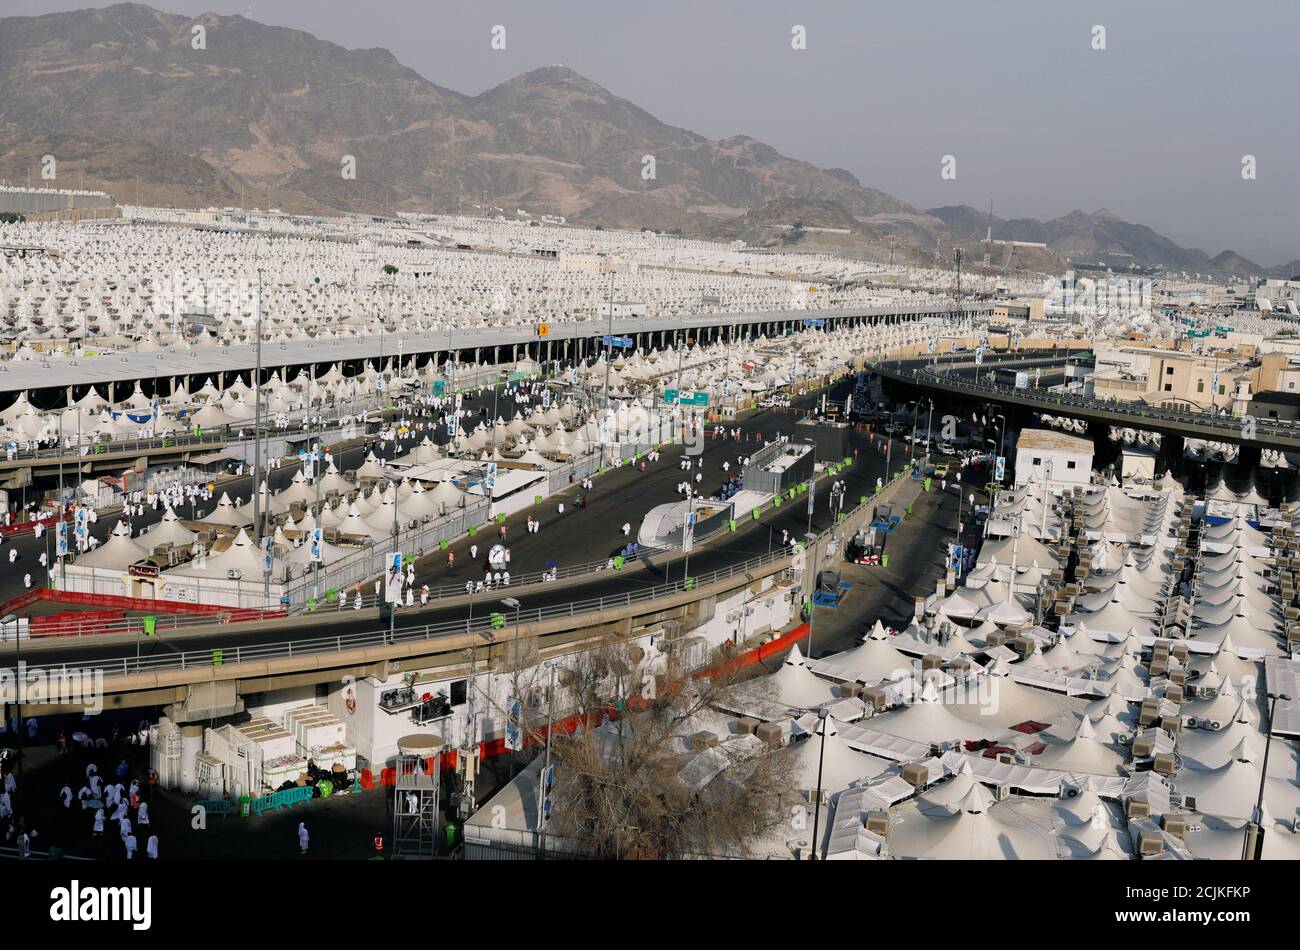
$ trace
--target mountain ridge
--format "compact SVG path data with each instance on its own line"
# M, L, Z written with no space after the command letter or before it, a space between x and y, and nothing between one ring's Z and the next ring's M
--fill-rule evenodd
M132 2L104 8L0 19L0 135L17 145L0 150L0 173L18 179L39 144L99 143L118 165L82 157L80 172L95 164L105 185L137 181L141 199L223 204L240 191L293 211L467 210L481 205L563 215L578 223L688 230L702 235L749 234L783 223L773 216L808 211L836 222L845 250L908 243L912 260L934 259L935 244L982 242L988 215L963 204L925 211L863 182L844 168L818 168L742 133L716 140L667 123L566 65L539 66L472 96L438 85L403 64L385 48L351 50L296 29L265 25L238 15L179 16ZM994 238L1046 243L1054 255L1076 259L1105 259L1229 276L1261 276L1266 270L1227 249L1213 258L1102 208L1090 214L1078 210L1054 219L995 219ZM180 182L162 166L185 158L194 183ZM207 49L191 49L192 26L206 28ZM347 155L355 159L355 180L341 174Z

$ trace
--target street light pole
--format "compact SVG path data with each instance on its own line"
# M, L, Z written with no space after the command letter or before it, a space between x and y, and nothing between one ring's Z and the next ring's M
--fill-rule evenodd
M813 835L810 850L810 860L816 860L818 851L818 843L820 808L822 793L823 769L825 749L825 741L828 722L828 711L824 705L817 710L821 734L821 743L819 752L818 775L815 802L814 822Z
M932 429L932 423L934 403L933 398L928 398L929 407L927 421L926 444L926 450L924 466L928 467L930 459L930 448Z
M1263 839L1268 830L1264 828L1262 821L1263 813L1263 800L1276 706L1279 699L1288 699L1292 698L1280 692L1270 697L1269 718L1266 734L1265 752L1260 775L1260 784L1252 821L1246 824L1242 860L1262 860ZM1249 853L1252 837L1251 832L1252 824L1255 829L1254 842L1255 846L1253 855Z

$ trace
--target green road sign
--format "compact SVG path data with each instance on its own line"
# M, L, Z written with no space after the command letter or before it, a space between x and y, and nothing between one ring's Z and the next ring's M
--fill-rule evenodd
M666 389L664 395L664 402L669 405L676 403L685 406L707 407L709 403L709 394L705 391L681 391L679 400L679 391L675 389Z

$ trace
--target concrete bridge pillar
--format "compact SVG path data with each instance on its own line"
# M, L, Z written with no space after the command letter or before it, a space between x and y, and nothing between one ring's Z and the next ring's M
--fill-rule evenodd
M197 790L197 756L202 752L204 726L200 724L187 724L181 726L181 742L180 787L183 792L191 793Z

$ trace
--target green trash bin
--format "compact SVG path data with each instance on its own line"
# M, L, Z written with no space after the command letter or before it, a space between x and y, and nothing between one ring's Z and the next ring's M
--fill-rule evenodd
M454 825L448 825L444 828L446 843L448 848L452 848L456 845L457 830Z
M251 796L245 795L240 797L239 801L240 815L245 818L249 817L251 813Z
M889 567L889 554L882 554L881 559L881 563L882 567Z

